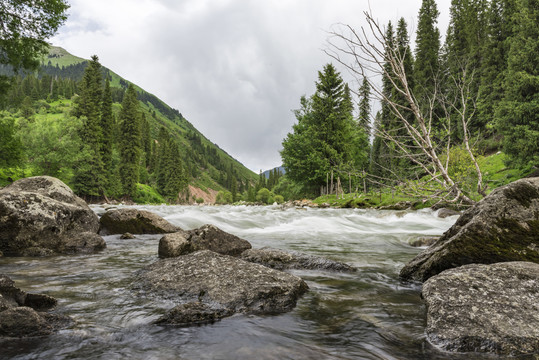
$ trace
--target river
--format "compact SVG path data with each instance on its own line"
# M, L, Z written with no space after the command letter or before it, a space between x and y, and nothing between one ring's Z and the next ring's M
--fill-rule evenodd
M281 209L277 207L259 207L135 206L156 213L183 229L192 229L208 223L250 241L254 248L266 246L299 251L348 263L360 269L354 275L319 271L291 271L308 282L310 291L301 298L293 312L277 315L236 315L213 324L186 328L151 325L172 303L137 297L129 289L133 273L156 260L159 235L138 235L132 240L122 240L117 236L106 236L107 249L99 254L40 258L0 258L0 271L10 276L18 287L28 292L46 293L58 299L57 312L73 317L75 325L49 337L0 341L0 359L266 359L470 359L469 355L442 352L429 344L425 337L426 310L420 298L420 285L402 283L398 278L399 269L421 250L407 245L410 239L423 235L440 235L456 221L456 216L440 220L432 210L410 211L384 211L353 209ZM106 211L100 205L92 208L98 215ZM475 353L474 359L493 359Z

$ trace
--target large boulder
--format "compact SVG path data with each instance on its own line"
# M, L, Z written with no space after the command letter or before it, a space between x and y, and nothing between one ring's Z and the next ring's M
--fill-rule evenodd
M160 239L158 251L159 257L163 258L174 257L187 254L201 250L210 250L223 255L237 256L246 250L251 248L251 244L247 241L236 236L228 233L212 225L204 225L197 229L186 231L179 231L175 233L165 235Z
M133 234L157 234L172 233L181 230L179 227L173 225L158 215L148 211L131 208L122 208L107 211L100 219L101 229L101 233L106 235L130 233Z
M103 239L97 235L99 227L99 221L96 215L81 198L77 197L66 184L55 178L47 176L39 176L19 180L0 190L0 251L6 256L34 256L77 253L89 253L104 249L106 245Z
M48 295L27 293L14 286L14 281L4 274L0 274L0 337L23 337L48 335L55 331L68 326L72 322L69 317L44 312L54 308L57 303L56 299Z
M151 296L156 296L168 299L178 303L177 307L165 317L169 319L180 319L176 322L183 324L187 322L213 320L236 313L279 313L291 310L296 304L297 299L308 289L307 284L300 278L290 274L271 269L261 265L249 263L234 257L223 255L208 250L204 250L179 257L159 260L146 268L137 276L134 285L134 289ZM185 305L190 303L201 303L196 305ZM163 318L162 322L172 323ZM200 314L192 317L191 313Z
M316 270L322 270L344 272L354 272L358 269L347 264L321 257L306 254L295 251L287 251L267 247L259 249L249 249L243 252L240 256L240 258L246 261L263 265L272 268L280 270L293 269Z
M473 263L481 263L486 264L510 261L524 261L539 262L539 178L532 178L522 179L502 187L498 188L471 208L464 212L453 226L441 236L439 240L418 255L401 270L400 275L402 279L423 281L447 269Z
M505 355L539 354L539 264L527 262L507 262L488 265L474 264L448 270L432 277L423 284L422 297L426 300L427 312L427 334L429 341L447 351L466 352L487 352Z

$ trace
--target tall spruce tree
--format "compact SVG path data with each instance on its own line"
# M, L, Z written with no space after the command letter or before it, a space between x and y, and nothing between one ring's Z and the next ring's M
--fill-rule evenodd
M114 115L112 109L112 99L109 79L107 76L104 87L101 111L101 127L102 133L101 154L104 169L106 190L107 195L111 195L109 191L112 179L112 174L114 173L113 164L113 160L114 134L115 124Z
M471 80L469 86L468 101L464 104L460 104L457 108L461 111L465 105L467 109L472 109L475 105L474 101L477 97L479 90L484 45L486 40L487 28L487 17L488 9L486 0L452 0L450 11L450 21L443 50L444 71L450 77L445 83L444 91L448 99L458 98L459 89L455 85L455 78L459 82ZM464 136L461 122L458 118L458 114L454 113L451 119L452 138L460 142ZM470 122L469 129L475 132L483 130L485 124L475 115Z
M171 138L169 139L166 169L166 183L162 194L175 203L178 199L179 193L187 184L187 178L185 169L181 160L179 148L178 144Z
M394 162L396 161L394 147L389 143L378 137L375 137L374 142L373 156L371 158L372 164L371 169L371 173L382 180L390 177L391 171L395 167ZM392 69L389 57L392 50L395 46L395 35L392 23L389 21L385 31L386 47L384 57L384 75L382 79L382 91L384 97L391 99L394 92L391 79ZM390 131L395 123L393 112L387 101L381 101L381 111L377 115L377 121L374 128Z
M370 123L371 101L371 91L370 86L366 77L364 77L361 86L359 90L359 101L358 105L359 109L359 115L358 120L359 124L364 130L366 134L370 134Z
M119 115L121 133L120 150L121 163L120 164L120 174L124 194L131 197L135 194L139 173L139 168L141 153L141 138L140 111L135 88L131 83L127 90L122 103L122 109Z
M510 156L513 163L522 166L539 164L539 57L539 25L539 0L517 0L518 8L514 15L514 32L509 39L510 43L508 58L508 68L505 81L505 97L497 109L498 127L504 136L503 149Z
M495 132L495 109L499 102L503 100L505 95L505 76L507 75L508 59L510 44L509 40L512 36L514 27L515 0L492 0L489 5L487 35L483 50L483 61L481 73L481 80L480 89L481 97L478 102L479 118L486 128L491 132Z
M433 98L435 91L435 86L439 79L439 73L440 33L436 25L439 14L435 0L423 0L419 13L418 25L416 33L416 41L414 71L414 94L418 100L423 112L428 111L430 106L429 100Z
M359 128L353 117L353 105L349 89L333 65L328 64L318 74L318 80L316 84L316 92L308 99L302 96L301 103L301 108L295 112L298 123L293 126L293 132L288 134L283 143L281 154L288 178L297 183L306 193L313 194L319 193L320 187L326 184L327 174L332 171L344 171L344 168L354 164L358 153L366 154L367 148L356 149Z
M103 134L101 124L101 116L103 91L101 65L97 56L93 55L85 70L83 78L80 85L81 93L75 106L74 111L74 115L80 118L83 122L80 135L84 149L80 152L86 155L81 161L75 170L74 183L75 190L79 195L86 196L103 196L105 187L105 172L102 158L103 138Z
M396 34L396 44L399 57L403 59L402 63L406 77L407 86L411 89L414 89L415 81L413 70L414 68L414 59L409 44L409 38L407 28L407 24L404 18L400 18L398 22ZM395 148L392 161L393 167L393 172L404 179L410 174L412 164L408 158L402 155L400 150ZM405 110L409 107L409 103L405 96L393 88L392 100L398 105L399 111L408 122L412 124L415 122L415 114L410 110ZM397 138L402 139L409 137L405 128L402 124L402 120L394 117L391 124L393 133ZM399 89L407 88L403 81L399 81ZM407 146L412 146L412 140L402 142Z

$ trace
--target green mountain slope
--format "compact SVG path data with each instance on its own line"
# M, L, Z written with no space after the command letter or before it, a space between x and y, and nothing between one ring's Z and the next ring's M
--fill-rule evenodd
M258 175L248 169L202 134L177 110L172 108L154 95L133 84L136 90L141 109L149 123L150 137L153 142L157 142L159 131L163 127L171 134L178 144L180 149L180 156L190 176L189 184L205 191L210 189L219 191L224 190L241 193L258 180ZM17 94L9 95L14 97L8 101L7 109L11 105L11 111L14 117L19 116L23 113L24 103L23 99L26 95L34 100L34 118L53 120L71 112L73 102L70 95L51 98L46 96L47 92L53 93L52 84L59 79L67 83L74 84L72 93L76 96L77 90L77 83L82 79L88 60L73 55L58 47L51 47L49 53L42 61L42 66L36 74L30 74L42 83L36 86L42 94L24 94L17 100ZM121 109L121 103L129 82L111 70L102 66L103 76L109 78L110 82L113 101L113 110L117 118ZM18 79L19 87L31 86L24 82L25 74ZM3 68L0 72L9 73L9 69ZM50 83L50 89L46 89L45 83Z

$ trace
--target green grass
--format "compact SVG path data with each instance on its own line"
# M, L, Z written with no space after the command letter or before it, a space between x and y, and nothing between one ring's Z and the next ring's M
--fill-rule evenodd
M529 169L519 169L508 167L506 164L508 157L503 153L499 152L495 154L487 157L482 157L477 160L483 173L484 181L489 187L488 192L489 192L496 188L517 180L525 176L530 172Z
M61 68L63 66L67 66L87 61L87 60L70 54L64 49L59 47L51 46L49 51L49 55L54 57L45 56L42 61L43 65L47 65L50 60L52 67L57 65Z
M155 189L148 185L138 183L137 186L136 192L133 197L133 201L138 204L162 204L167 202Z
M327 203L334 207L355 208L363 208L392 206L400 202L410 202L415 209L425 208L434 205L434 200L423 201L428 197L426 192L423 198L403 195L403 191L399 187L395 187L393 191L389 188L367 193L349 194L345 194L343 198L338 198L334 195L322 196L315 199L314 202L318 204ZM482 171L484 184L488 185L487 194L496 188L512 182L524 177L530 173L531 169L518 169L507 166L507 156L503 153L499 152L492 155L478 158L478 162ZM481 198L481 195L472 193L468 195L478 202Z

